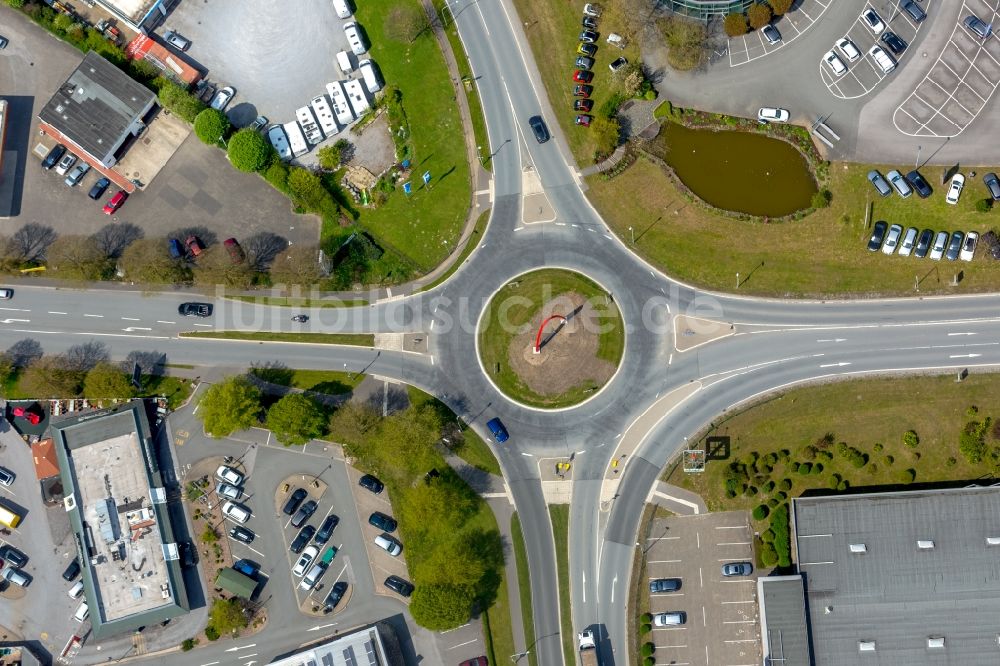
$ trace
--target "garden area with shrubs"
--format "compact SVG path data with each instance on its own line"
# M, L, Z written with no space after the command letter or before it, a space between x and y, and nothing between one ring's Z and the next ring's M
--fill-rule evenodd
M793 0L767 0L761 2L757 2L749 6L745 12L734 12L725 16L723 26L726 33L731 37L743 35L750 31L759 29L770 23L775 18L783 15L792 9Z

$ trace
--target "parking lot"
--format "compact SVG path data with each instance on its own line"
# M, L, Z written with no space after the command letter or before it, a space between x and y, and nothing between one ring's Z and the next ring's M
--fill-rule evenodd
M900 132L913 136L944 137L956 136L969 126L982 111L1000 83L1000 42L994 32L984 41L960 23L966 16L975 15L987 22L1000 23L996 1L969 0L964 3L950 38L931 69L911 93L898 107L893 115L893 122Z
M927 19L920 23L914 22L911 17L894 6L887 10L882 3L866 4L861 11L874 8L886 26L884 33L892 32L905 42L908 47L900 54L894 54L864 22L860 13L845 36L856 46L861 55L855 62L850 62L843 52L833 48L834 44L829 44L829 49L834 51L849 71L838 76L822 59L818 65L822 80L833 95L843 99L852 99L864 96L873 91L883 80L894 75L895 70L885 75L868 52L871 47L877 43L896 63L897 70L912 58L913 44L921 27L935 19L936 7L933 0L924 0L920 6L927 14Z
M694 666L732 666L760 663L759 632L757 621L756 575L729 577L722 576L722 565L733 562L754 562L749 516L744 512L726 512L655 520L645 543L647 579L680 578L681 585L678 591L650 594L650 614L680 611L686 614L686 622L681 626L653 627L652 640L656 647L656 664L688 664Z
M384 532L369 524L367 519L375 510L391 516L393 516L392 507L386 492L374 494L363 489L357 483L362 474L354 468L348 468L349 486L351 488L363 539L371 567L376 593L391 596L408 604L410 598L405 598L386 588L383 583L388 576L395 575L409 582L410 580L406 565L406 544L402 543L403 549L399 556L394 557L374 544L374 538ZM402 542L397 531L391 534Z
M742 36L731 38L728 43L728 50L730 67L737 67L780 50L784 45L796 39L807 31L824 13L833 4L833 0L802 0L794 4L794 9L772 22L781 34L781 42L773 45L767 43L759 29Z

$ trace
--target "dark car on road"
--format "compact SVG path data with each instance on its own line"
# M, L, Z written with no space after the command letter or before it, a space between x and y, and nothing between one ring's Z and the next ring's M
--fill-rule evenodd
M78 558L74 558L72 561L62 574L62 578L67 581L73 581L80 573L81 569Z
M509 438L509 434L506 428L502 422L497 416L486 423L487 426L497 443L505 443Z
M932 189L924 177L916 170L912 170L905 175L905 178L910 184L921 198L928 198L932 193Z
M9 544L5 544L0 550L0 558L8 565L19 569L24 568L28 561L27 555L15 548Z
M333 585L329 593L324 600L324 608L327 610L333 610L339 603L342 599L348 588L348 583L344 581L339 581Z
M397 527L397 521L393 518L383 513L376 511L371 514L368 520L369 524L385 532L393 532Z
M903 53L907 46L906 42L893 32L887 31L882 34L880 38L883 43L897 56Z
M179 314L183 316L210 317L213 310L213 305L206 303L191 302L181 303L178 309Z
M879 250L884 240L888 227L888 223L884 221L877 221L873 228L873 232L868 243L867 248L868 250L873 252Z
M529 124L538 143L541 144L549 140L550 136L546 126L543 120L540 116L534 116L529 119Z
M97 200L101 198L110 184L110 180L106 177L102 177L97 180L88 193L89 198L93 200Z
M924 258L929 251L933 240L934 234L933 230L929 229L924 229L920 235L915 246L914 255L918 258Z
M55 144L42 161L41 165L44 170L49 170L55 166L66 152L66 147L61 144Z
M391 575L385 579L384 584L385 587L399 594L404 597L409 597L412 593L414 589L413 584L395 575Z
M189 541L185 541L178 544L180 557L183 567L193 567L197 562L195 545Z
M316 543L323 544L327 543L332 535L333 532L339 523L339 517L334 514L329 514L324 520L316 534L314 539Z
M951 235L949 244L945 254L946 259L953 261L957 260L963 244L964 237L964 233L960 231L954 231Z
M316 531L314 527L308 524L307 526L303 527L299 533L290 545L290 551L296 554L299 554L313 537Z
M294 515L291 520L291 525L297 528L306 522L315 512L318 505L315 500L310 500L301 505L301 506Z
M229 536L236 540L240 541L247 544L252 543L256 535L250 530L241 526L236 526L229 531Z
M983 181L991 197L995 201L1000 201L1000 180L994 172L988 172L983 177Z
M283 513L287 515L293 515L297 510L307 495L307 490L300 488L296 488L291 494L283 508Z
M359 485L364 488L375 494L378 494L382 492L384 488L384 484L378 479L372 475L366 474L359 479Z
M681 586L681 580L674 578L668 578L664 579L659 579L651 580L649 584L649 589L651 593L655 593L674 592L680 590Z

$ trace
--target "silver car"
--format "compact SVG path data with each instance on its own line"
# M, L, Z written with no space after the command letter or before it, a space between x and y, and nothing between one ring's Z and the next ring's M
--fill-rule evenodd
M930 259L935 260L939 260L943 257L945 249L947 246L949 237L949 233L945 231L941 231L936 234L935 240L930 253Z
M72 187L77 185L89 171L91 167L88 163L82 161L76 165L66 178L64 182L68 186Z
M216 491L219 496L233 500L238 500L243 494L241 488L225 483L221 483L216 486Z
M912 252L914 248L919 231L914 227L910 227L906 232L899 247L898 254L900 256L909 256Z
M902 198L907 198L912 194L912 190L910 186L898 170L892 170L887 173L887 178L894 188Z

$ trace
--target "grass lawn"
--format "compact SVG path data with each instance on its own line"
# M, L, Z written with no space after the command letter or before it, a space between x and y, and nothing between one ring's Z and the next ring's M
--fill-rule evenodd
M368 36L371 57L377 62L388 85L399 87L410 130L413 195L407 197L400 186L383 206L376 209L363 209L359 222L413 262L423 272L429 271L448 255L460 234L469 207L471 185L463 138L463 130L449 73L436 41L430 32L423 33L411 44L396 43L384 35L385 17L394 5L410 4L420 8L418 0L374 0L357 4L356 17ZM421 181L421 174L430 170L432 189L428 190Z
M268 306L275 306L305 308L321 308L350 307L366 305L367 301L363 299L352 299L348 300L330 299L297 298L283 297L256 296L230 296L229 298L245 302Z
M480 243L486 230L490 215L491 210L486 210L479 217L476 222L472 233L456 262L441 276L421 289L419 291L427 291L436 287L443 283L458 270L472 252Z
M470 428L462 428L463 444L454 453L466 462L476 468L498 476L503 476L498 462L486 443ZM416 406L430 404L436 409L446 413L446 420L458 422L456 415L442 402L433 396L412 386L407 386L408 395L411 403Z
M326 370L294 369L271 367L259 367L251 370L252 373L264 380L275 384L331 395L340 395L352 392L364 379L365 375Z
M521 20L548 96L573 154L581 167L593 163L595 145L587 128L575 126L574 119L577 113L573 111L573 73L579 34L583 28L581 24L583 2L532 2L528 0L515 0L514 4ZM590 113L595 114L611 96L617 84L608 65L618 57L625 56L631 64L640 60L638 45L633 43L623 50L606 43L605 36L612 32L624 33L625 29L621 16L622 7L614 3L601 3L604 11L599 21L600 37L594 67L593 91L594 110Z
M156 396L165 396L167 400L169 409L174 410L180 407L191 395L193 387L191 380L163 375L155 375L143 377L143 395L151 397Z
M830 489L831 477L844 480L851 488L900 484L905 470L914 469L916 483L978 478L989 473L996 474L1000 465L1000 442L986 435L987 453L982 463L971 465L959 451L959 437L966 422L1000 416L1000 374L974 374L958 384L953 376L862 379L792 390L728 418L708 434L710 446L720 448L718 460L710 452L704 474L686 474L676 466L665 476L672 482L701 494L710 511L751 509L778 492L765 493L769 481L790 480L792 486L787 494L793 498L812 488ZM727 499L725 483L730 462L749 463L755 451L763 460L772 452L780 457L769 473L764 470L750 482L761 491L753 496L742 494ZM868 463L857 469L839 453L840 441L866 455ZM901 438L910 429L920 437L917 446L909 447ZM810 463L813 473L805 474L791 470L794 463ZM968 409L978 405L978 414L969 416ZM822 472L815 474L816 463L822 465ZM780 453L783 449L790 452L786 459ZM723 455L728 441L728 455Z
M342 334L308 333L256 332L232 331L190 331L178 333L180 337L193 337L251 341L293 342L311 344L329 344L374 347L374 334Z
M494 664L502 663L515 653L511 614L507 581L502 568L500 574L500 581L494 604L483 613L482 617L489 661Z
M530 389L511 367L508 350L511 343L550 300L564 293L574 292L590 300L602 327L596 357L617 365L624 351L624 327L616 305L605 301L606 293L596 284L579 274L559 269L543 269L520 276L497 292L488 306L488 317L482 323L479 332L479 350L483 363L500 389L517 400L537 406L552 408L575 404L587 398L594 389L593 382L587 381L557 396L543 396ZM497 363L501 371L496 372Z
M511 520L511 529L516 566L518 574L518 585L520 597L522 620L526 646L530 649L535 644L530 578L525 545L518 515L514 513ZM534 652L530 651L528 655L528 666L538 666Z
M573 629L571 612L569 562L568 549L569 505L565 504L549 505L550 518L552 525L556 552L561 628L561 635L566 665L575 663L576 639Z
M687 201L657 166L642 158L621 175L608 181L599 176L587 178L589 198L609 225L626 243L630 242L629 226L634 227L636 241L634 250L675 278L703 287L733 292L737 273L741 274L740 292L769 296L884 295L913 295L915 278L921 280L920 293L962 293L1000 290L1000 263L987 258L982 243L973 262L952 262L883 255L865 250L871 224L876 220L938 230L985 231L1000 224L1000 211L978 213L974 202L987 196L979 174L991 169L975 168L977 179L969 179L958 206L950 206L943 201L945 188L940 186L941 167L925 167L921 171L936 191L926 201L914 195L904 200L895 194L885 199L878 197L865 177L871 166L842 163L831 164L829 189L833 192L832 205L799 221L766 224L740 221L715 214ZM949 286L954 274L961 270L965 275L957 287ZM873 210L865 227L866 208L871 202ZM878 166L884 174L894 166Z

